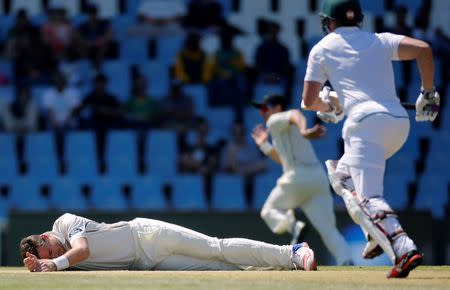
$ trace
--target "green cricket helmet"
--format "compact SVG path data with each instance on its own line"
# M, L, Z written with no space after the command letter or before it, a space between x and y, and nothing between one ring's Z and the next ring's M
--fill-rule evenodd
M336 22L338 26L359 26L363 20L364 16L360 5L359 0L324 0L322 10L320 13L322 20L322 27L327 34L328 32L328 26L330 19Z

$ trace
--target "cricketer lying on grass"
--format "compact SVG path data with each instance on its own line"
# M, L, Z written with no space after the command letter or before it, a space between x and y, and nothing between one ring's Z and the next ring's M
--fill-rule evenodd
M20 250L25 267L33 272L42 272L62 270L69 268L84 270L240 270L260 268L311 270L317 270L313 252L306 243L280 246L242 238L219 239L176 225L157 220L141 218L109 224L97 222L74 214L66 213L60 217L54 222L52 230L39 235L33 235L23 238L20 244Z

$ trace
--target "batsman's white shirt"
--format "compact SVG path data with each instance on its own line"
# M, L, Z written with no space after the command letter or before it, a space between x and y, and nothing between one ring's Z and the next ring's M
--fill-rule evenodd
M71 248L70 242L81 237L86 238L89 246L90 254L86 260L72 267L77 269L88 270L118 270L122 269L139 270L240 270L249 267L271 267L279 269L293 269L293 252L291 246L279 246L251 240L238 238L222 239L214 238L180 226L152 219L138 218L131 221L123 221L111 224L99 223L86 218L66 213L55 221L51 232L46 233L58 238L67 251Z

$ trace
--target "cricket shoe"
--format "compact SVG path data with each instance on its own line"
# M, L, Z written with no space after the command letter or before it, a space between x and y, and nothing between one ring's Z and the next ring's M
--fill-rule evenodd
M304 233L305 223L301 221L296 221L293 226L292 233L292 238L290 244L293 245L297 244L300 239L300 236Z
M363 251L362 256L365 259L372 259L382 254L383 252L382 248L381 248L375 240L372 239L368 241Z
M316 271L317 269L317 265L314 257L314 253L312 249L310 249L308 244L305 242L302 243L293 245L293 257L294 265L295 269L299 270L310 271Z
M333 188L336 193L337 194L341 196L343 195L343 190L347 190L353 194L354 194L355 189L354 184L352 180L350 175L345 175L336 173L336 169L338 162L337 160L326 160L325 163L327 169L329 181Z
M423 259L423 255L416 250L413 250L406 253L399 258L397 259L396 263L389 273L388 272L387 278L406 278L409 274L410 271L414 269L421 264Z

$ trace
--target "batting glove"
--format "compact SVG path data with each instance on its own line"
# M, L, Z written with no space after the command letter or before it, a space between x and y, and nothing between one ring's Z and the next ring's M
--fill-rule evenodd
M318 118L327 123L333 123L335 124L341 121L345 116L344 112L343 111L337 112L336 108L332 103L330 99L330 96L331 88L325 85L319 94L319 97L325 102L329 104L331 111L327 112L323 112L319 111L316 113Z
M434 89L427 91L422 88L420 94L416 102L416 115L415 117L416 121L434 121L437 116L439 111L440 97L439 93Z

